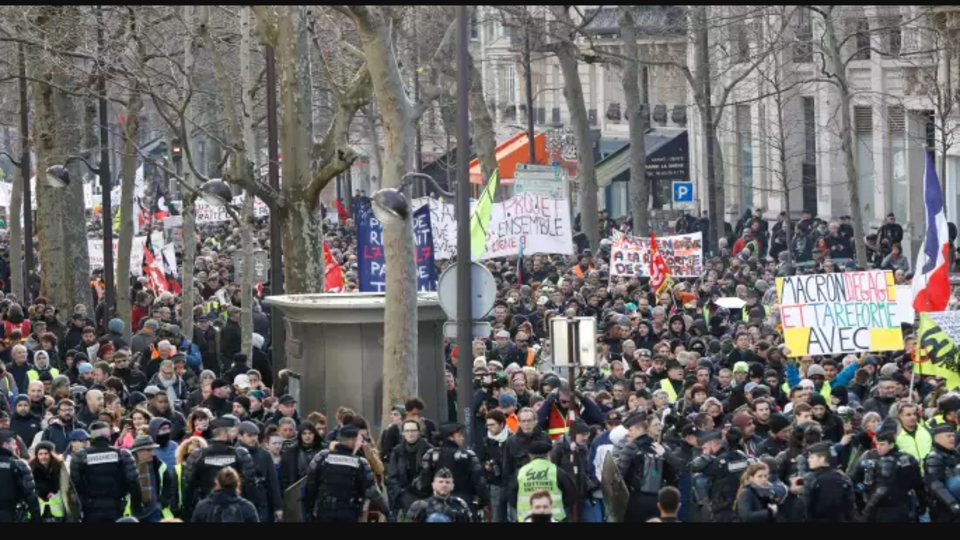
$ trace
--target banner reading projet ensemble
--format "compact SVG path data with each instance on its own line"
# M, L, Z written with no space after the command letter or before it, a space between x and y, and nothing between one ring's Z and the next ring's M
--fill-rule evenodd
M386 276L387 271L383 243L382 225L373 215L369 199L364 199L358 204L356 218L358 233L358 268L359 288L361 292L385 292ZM437 291L437 276L433 246L433 237L430 219L430 208L426 205L414 212L413 216L414 238L415 236L418 290L422 292Z

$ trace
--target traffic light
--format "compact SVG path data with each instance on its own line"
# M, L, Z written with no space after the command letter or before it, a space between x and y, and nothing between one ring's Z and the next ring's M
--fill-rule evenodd
M171 142L171 156L174 161L179 161L182 157L182 146L179 139L173 139Z

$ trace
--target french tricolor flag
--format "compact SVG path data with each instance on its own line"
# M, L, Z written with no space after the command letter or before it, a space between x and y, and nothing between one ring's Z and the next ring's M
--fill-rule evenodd
M946 308L950 296L949 271L949 243L948 224L943 205L943 195L931 152L927 152L927 160L924 178L924 194L926 225L926 233L918 255L912 286L914 301L913 305L916 312L940 312Z

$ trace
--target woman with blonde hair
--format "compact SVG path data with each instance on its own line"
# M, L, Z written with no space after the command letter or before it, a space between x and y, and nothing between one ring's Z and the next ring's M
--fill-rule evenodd
M749 465L742 476L735 506L740 521L746 523L765 523L776 522L778 507L773 487L769 480L770 468L763 462L758 462Z

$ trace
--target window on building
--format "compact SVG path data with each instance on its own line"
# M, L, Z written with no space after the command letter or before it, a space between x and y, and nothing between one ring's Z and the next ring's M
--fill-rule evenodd
M883 34L885 51L890 55L894 57L899 57L901 52L902 44L902 37L901 16L884 19L881 24L884 29Z
M746 24L741 22L734 25L732 29L733 39L732 48L734 52L734 63L744 63L749 61L750 55L750 46L749 37Z
M871 57L871 38L869 24L867 18L859 18L854 21L855 37L854 41L856 49L853 55L853 60L869 60Z
M504 102L511 104L516 102L516 68L512 65L505 65L503 71L503 84L502 86L504 90Z
M557 124L561 123L561 109L558 107L553 107L551 111L551 123Z
M470 25L470 40L479 40L479 10L475 10L472 15L469 19Z
M804 153L802 167L802 208L816 214L817 204L817 171L816 167L817 145L816 137L817 131L815 101L813 97L803 96L802 100L804 123Z
M750 105L738 105L737 110L736 126L739 151L740 211L753 207L753 175L752 142L751 109Z
M813 34L812 23L809 9L801 8L797 8L797 16L795 30L795 42L793 50L793 61L799 63L807 63L813 61L813 50L812 46Z
M873 108L869 106L854 106L854 127L856 139L856 152L857 168L859 175L859 184L860 210L868 220L873 215L875 208L876 178L876 169L874 160L873 139Z
M546 123L546 111L545 107L535 107L536 115L535 120L538 125Z
M908 197L906 167L906 146L905 113L904 108L900 106L895 106L888 109L888 117L890 149L890 160L889 168L891 172L892 188L893 212L899 216L907 216L907 203Z

